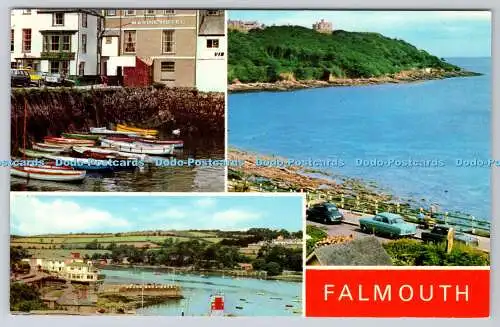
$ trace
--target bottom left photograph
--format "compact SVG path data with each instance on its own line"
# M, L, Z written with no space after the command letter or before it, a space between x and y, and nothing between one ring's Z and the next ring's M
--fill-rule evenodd
M301 316L303 309L303 220L305 200L301 194L217 194L213 193L159 194L125 193L121 194L12 192L10 210L10 310L12 314L59 315L141 315L176 316Z

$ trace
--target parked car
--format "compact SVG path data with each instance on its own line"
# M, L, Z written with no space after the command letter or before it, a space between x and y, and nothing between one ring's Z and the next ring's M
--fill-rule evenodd
M37 72L34 71L30 72L31 79L31 83L39 87L43 86L45 83L45 78L47 75L47 73L43 72Z
M424 242L428 242L439 243L446 241L449 231L451 227L444 225L437 225L429 232L422 232L421 238ZM455 231L453 237L455 241L471 246L475 246L475 247L479 246L479 240L477 237L463 233L464 232Z
M61 74L57 73L47 73L44 79L46 84L48 85L55 84L59 85L64 83L64 78Z
M326 224L335 223L341 223L344 219L344 217L337 207L337 206L331 203L320 203L322 204L317 204L307 209L306 214L306 220L314 221Z
M416 234L416 226L410 223L406 223L400 215L386 212L382 212L372 217L363 218L359 219L360 229L365 232L370 232L388 235L391 237L395 237L412 236Z
M21 86L26 87L30 85L31 81L30 75L26 70L20 69L11 69L11 86Z

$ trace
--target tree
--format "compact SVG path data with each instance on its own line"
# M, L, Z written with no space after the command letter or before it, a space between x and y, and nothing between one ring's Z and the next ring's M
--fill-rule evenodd
M10 284L10 311L19 311L28 312L34 310L38 310L46 308L44 304L40 297L40 293L33 287L23 283L16 282Z
M265 270L266 270L268 275L271 276L275 276L281 274L283 270L279 263L274 262L270 262L265 265Z
M252 265L254 270L265 270L266 268L266 261L264 259L260 258L253 260Z

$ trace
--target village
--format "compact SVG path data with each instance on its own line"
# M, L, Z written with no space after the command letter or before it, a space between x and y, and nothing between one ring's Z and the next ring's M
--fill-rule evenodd
M157 83L174 87L193 87L203 92L224 92L226 88L226 41L224 10L180 10L80 9L73 9L15 9L11 11L11 82L16 85L53 86L71 85L82 86L87 85L143 87ZM28 74L27 82L22 71Z

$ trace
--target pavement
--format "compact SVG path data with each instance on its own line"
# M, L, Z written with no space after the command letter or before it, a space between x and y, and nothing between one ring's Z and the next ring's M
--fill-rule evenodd
M356 238L360 238L367 237L372 235L361 231L359 225L359 219L365 217L371 217L374 215L369 215L352 212L348 210L344 210L340 209L340 210L344 215L344 221L340 224L336 224L326 225L319 223L308 221L307 224L313 225L319 227L326 228L327 233L331 236L344 235L352 235ZM478 248L481 250L490 253L490 239L485 237L475 236L479 239L479 244ZM425 231L417 227L417 232L413 238L420 240L421 238L422 231ZM377 235L375 237L382 242L387 242L392 239L385 237Z

